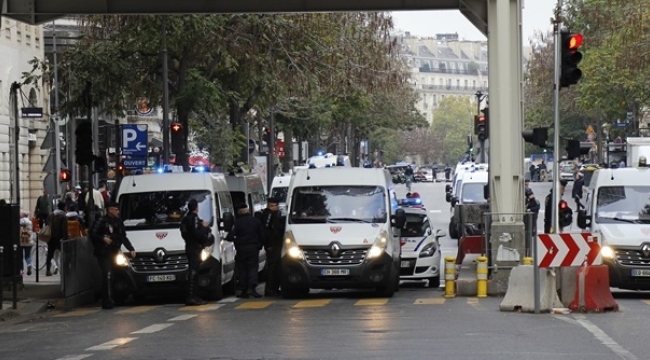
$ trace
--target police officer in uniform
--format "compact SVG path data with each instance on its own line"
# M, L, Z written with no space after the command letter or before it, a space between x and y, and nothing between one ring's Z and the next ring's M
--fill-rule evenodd
M193 306L206 304L206 301L197 296L198 280L198 276L201 260L201 252L204 247L214 244L214 237L211 233L209 225L206 221L202 221L198 216L198 203L196 199L190 199L188 203L188 212L181 221L181 235L185 242L185 249L189 264L188 275L188 293L186 299L186 306Z
M282 243L284 232L284 223L280 214L279 207L279 200L275 198L271 197L267 199L267 208L263 210L261 218L262 224L266 232L266 241L265 245L266 255L267 276L264 294L266 296L278 296L280 287L280 267Z
M91 233L91 240L94 246L94 254L96 257L102 273L102 307L105 309L110 309L114 307L114 302L112 296L113 277L112 270L112 264L123 245L129 250L132 259L136 256L135 249L127 237L124 225L119 215L119 204L110 202L106 206L106 215L100 218L95 224Z
M244 203L236 206L237 214L233 229L228 234L226 240L234 243L236 251L235 264L236 262L236 273L243 292L237 296L243 298L248 298L250 296L257 298L263 296L256 291L256 287L258 283L259 259L259 253L265 241L265 231L260 221L251 215L247 205Z

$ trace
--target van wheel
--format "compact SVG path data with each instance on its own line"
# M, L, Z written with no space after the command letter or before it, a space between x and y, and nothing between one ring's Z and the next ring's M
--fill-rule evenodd
M207 299L211 301L217 301L223 298L222 275L222 270L220 262L217 266L217 273L214 278L207 292Z
M116 306L123 306L126 302L128 298L129 294L128 293L116 292L113 295L113 300Z
M389 276L390 281L385 285L381 286L377 288L377 292L379 296L389 298L393 296L399 286L399 273L395 269L395 265L393 264L390 271ZM398 276L395 276L396 272Z

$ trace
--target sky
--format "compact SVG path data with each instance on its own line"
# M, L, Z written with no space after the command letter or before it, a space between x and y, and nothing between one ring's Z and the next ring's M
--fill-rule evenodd
M458 33L461 40L486 40L485 36L476 29L457 9L453 11L409 11L393 12L393 17L395 29L409 31L411 35L423 37L432 36L439 33ZM527 45L535 32L540 30L546 32L552 29L550 22L556 2L556 0L522 0L524 7L522 12L523 20L523 43Z

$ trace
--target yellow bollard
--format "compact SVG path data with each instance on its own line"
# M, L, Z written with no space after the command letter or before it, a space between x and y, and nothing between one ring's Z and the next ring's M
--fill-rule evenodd
M452 298L456 296L455 286L456 274L456 266L454 257L449 256L445 258L445 293L444 298Z
M487 257L481 256L477 258L477 266L476 270L477 274L477 298L483 298L487 297L487 291L488 269L488 261Z
M525 265L532 265L533 263L533 258L531 257L524 257L523 260L522 264Z

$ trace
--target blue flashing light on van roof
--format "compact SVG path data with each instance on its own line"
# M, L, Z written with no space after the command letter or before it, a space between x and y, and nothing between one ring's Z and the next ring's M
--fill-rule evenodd
M164 173L164 169L165 171L164 167L160 167L156 169L156 172L159 173Z
M206 167L202 165L200 166L196 166L192 167L191 172L204 172L206 171Z

